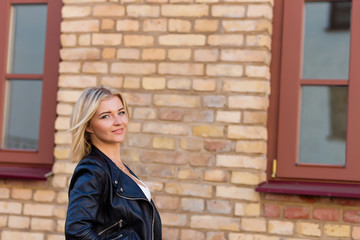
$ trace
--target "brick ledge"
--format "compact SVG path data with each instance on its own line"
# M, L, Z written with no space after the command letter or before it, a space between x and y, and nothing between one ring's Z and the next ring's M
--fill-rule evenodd
M269 181L260 183L256 189L257 192L271 193L284 194L305 195L320 196L337 197L354 198L360 198L360 185L350 184L343 184L321 183L298 182L276 181Z

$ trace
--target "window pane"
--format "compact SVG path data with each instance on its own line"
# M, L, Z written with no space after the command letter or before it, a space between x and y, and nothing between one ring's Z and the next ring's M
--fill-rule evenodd
M305 13L303 57L303 67L302 78L307 79L348 79L350 40L350 25L351 1L344 1L340 2L309 2L305 3Z
M8 80L6 86L6 96L2 143L2 148L21 149L37 149L38 147L39 130L40 122L41 96L42 82L41 80Z
M32 4L30 5L13 5L11 9L11 20L9 38L8 69L8 73L19 73L42 74L43 72L44 57L45 45L46 23L47 6L43 4Z
M346 134L347 124L347 110L348 88L345 86L303 86L302 90L300 130L299 163L321 164L338 165L345 165Z

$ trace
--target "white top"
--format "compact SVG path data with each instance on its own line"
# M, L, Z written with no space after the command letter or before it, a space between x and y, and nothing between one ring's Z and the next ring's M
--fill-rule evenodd
M143 192L146 197L148 200L149 201L151 201L151 194L149 189L146 184L144 184L140 179L136 179L141 182L144 186L143 186L139 184L138 185Z

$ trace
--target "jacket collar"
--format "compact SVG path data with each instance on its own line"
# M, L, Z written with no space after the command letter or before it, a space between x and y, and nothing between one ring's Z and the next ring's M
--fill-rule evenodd
M116 187L116 192L121 196L126 198L139 199L143 199L147 200L147 199L143 192L140 188L135 181L134 181L126 174L119 169L111 159L107 156L100 150L93 145L92 146L92 152L101 157L107 164L110 171L110 174L112 185L115 189ZM124 164L131 174L136 177L136 175Z

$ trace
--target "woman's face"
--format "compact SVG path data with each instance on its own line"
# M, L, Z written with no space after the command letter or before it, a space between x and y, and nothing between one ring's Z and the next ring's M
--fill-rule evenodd
M121 143L124 141L127 130L128 120L127 114L123 105L121 101L118 96L112 96L114 97L107 98L101 101L99 106L95 114L90 121L89 125L85 130L90 133L92 143L96 146L111 144L109 145Z

